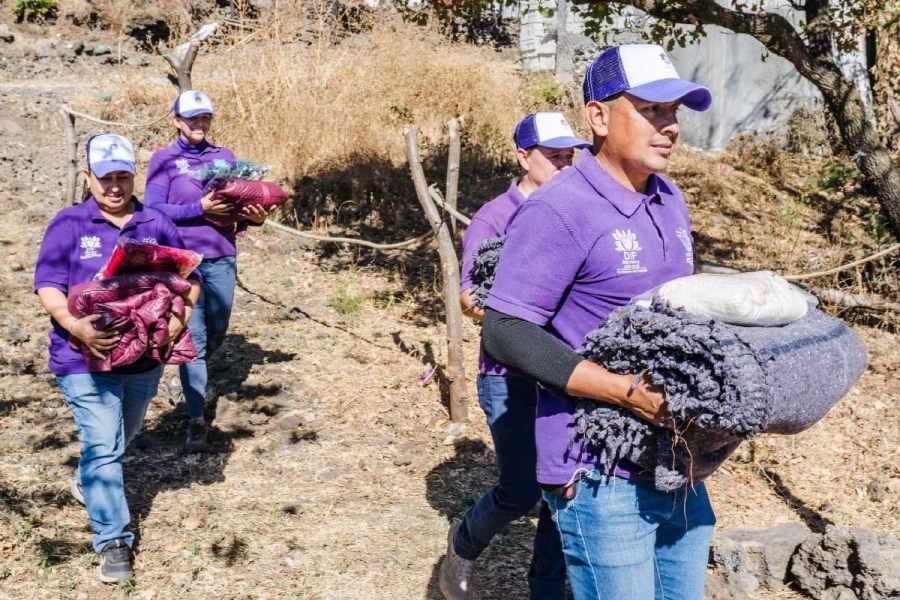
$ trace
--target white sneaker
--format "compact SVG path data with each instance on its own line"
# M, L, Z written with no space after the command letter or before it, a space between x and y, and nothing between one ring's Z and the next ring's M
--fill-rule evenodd
M85 503L82 486L80 484L78 475L76 475L72 480L70 487L70 491L74 499L81 504L85 506Z
M175 374L170 378L166 385L166 393L169 404L173 407L176 407L185 400L183 389L180 380L179 375Z
M456 554L453 545L453 537L461 522L461 521L449 529L446 555L441 564L439 579L439 586L445 600L468 600L472 591L472 572L474 561L465 559Z

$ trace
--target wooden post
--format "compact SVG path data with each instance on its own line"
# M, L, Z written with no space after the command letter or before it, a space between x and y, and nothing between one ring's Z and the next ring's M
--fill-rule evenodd
M461 422L467 420L466 383L463 360L462 333L462 314L459 302L459 293L460 279L458 261L449 226L442 220L440 212L429 195L427 182L420 162L418 144L418 125L411 125L405 129L406 147L411 173L417 196L429 224L437 235L443 280L443 293L447 322L448 346L448 358L447 375L450 382L450 417L453 422Z
M445 195L445 200L448 206L453 209L457 209L458 184L460 165L460 147L459 124L458 119L452 118L447 122L449 133L449 141L448 162ZM453 234L456 235L456 219L451 216L451 226Z
M71 114L64 108L60 108L59 113L64 125L66 132L66 194L65 198L66 202L69 206L74 205L76 192L78 168L77 167L77 138L75 128L75 116Z
M192 40L188 46L187 50L183 58L178 58L172 50L171 52L164 42L160 41L158 45L158 49L161 55L170 65L175 72L175 76L169 75L169 80L178 87L179 93L192 89L191 72L194 61L198 53L200 44L200 40Z

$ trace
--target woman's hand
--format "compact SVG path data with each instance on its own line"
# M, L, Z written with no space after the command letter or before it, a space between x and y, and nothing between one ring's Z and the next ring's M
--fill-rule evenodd
M188 315L186 314L181 317L173 314L168 318L168 328L167 335L161 343L157 344L151 344L151 347L156 348L165 347L174 341L185 327L187 321Z
M70 334L75 337L88 347L93 355L100 359L105 358L105 354L116 347L121 337L116 331L97 331L91 324L99 319L101 315L90 315L85 317L75 319L68 328Z
M223 200L214 198L215 190L211 191L201 198L201 205L205 214L218 215L226 215L230 214L234 207L233 204L225 202Z
M241 212L241 217L251 221L257 224L262 224L266 219L270 211L268 211L263 207L255 205L246 205Z

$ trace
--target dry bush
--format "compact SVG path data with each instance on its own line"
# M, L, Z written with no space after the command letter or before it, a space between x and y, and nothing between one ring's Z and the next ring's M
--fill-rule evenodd
M509 65L489 60L489 53L447 42L437 36L427 36L419 27L394 21L372 23L371 30L336 45L332 36L323 35L307 47L290 43L292 34L283 30L278 19L263 25L257 33L264 43L241 46L243 38L235 38L219 62L225 77L206 77L209 61L203 62L198 81L212 94L225 117L217 125L217 137L241 155L263 159L277 165L284 176L294 179L352 165L347 159L365 157L398 165L405 161L401 132L405 124L416 123L421 126L421 142L425 152L439 148L445 138L446 122L451 116L462 119L467 150L497 164L507 159L509 135L515 125L518 81Z
M408 208L416 205L406 163L403 127L414 122L420 126L420 149L431 181L443 183L447 142L446 123L453 116L462 121L463 175L461 186L495 174L512 161L512 131L521 115L520 79L512 62L499 60L492 51L450 41L436 32L383 13L356 17L355 34L348 34L346 20L324 8L297 3L225 32L224 42L203 49L193 69L194 86L209 93L218 112L211 136L214 142L232 148L239 157L273 165L273 175L294 187L295 207L301 215L332 214L329 223L337 221L338 205L350 201L356 208L346 213L348 222L364 221L372 225L422 229L420 218L408 224ZM107 117L157 114L172 102L175 93L170 86L142 82L131 85L108 106ZM159 141L172 138L170 124L161 123L154 133ZM313 29L306 42L297 39ZM493 188L479 194L483 200Z

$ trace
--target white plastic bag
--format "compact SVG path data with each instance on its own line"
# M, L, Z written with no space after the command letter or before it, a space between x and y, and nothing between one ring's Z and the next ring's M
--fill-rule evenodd
M673 306L701 318L715 318L730 324L748 326L776 326L785 325L803 317L810 307L816 307L818 299L771 271L758 271L745 273L727 274L698 274L677 279L664 284L655 290L635 300L649 306L650 298L657 296L666 300Z

